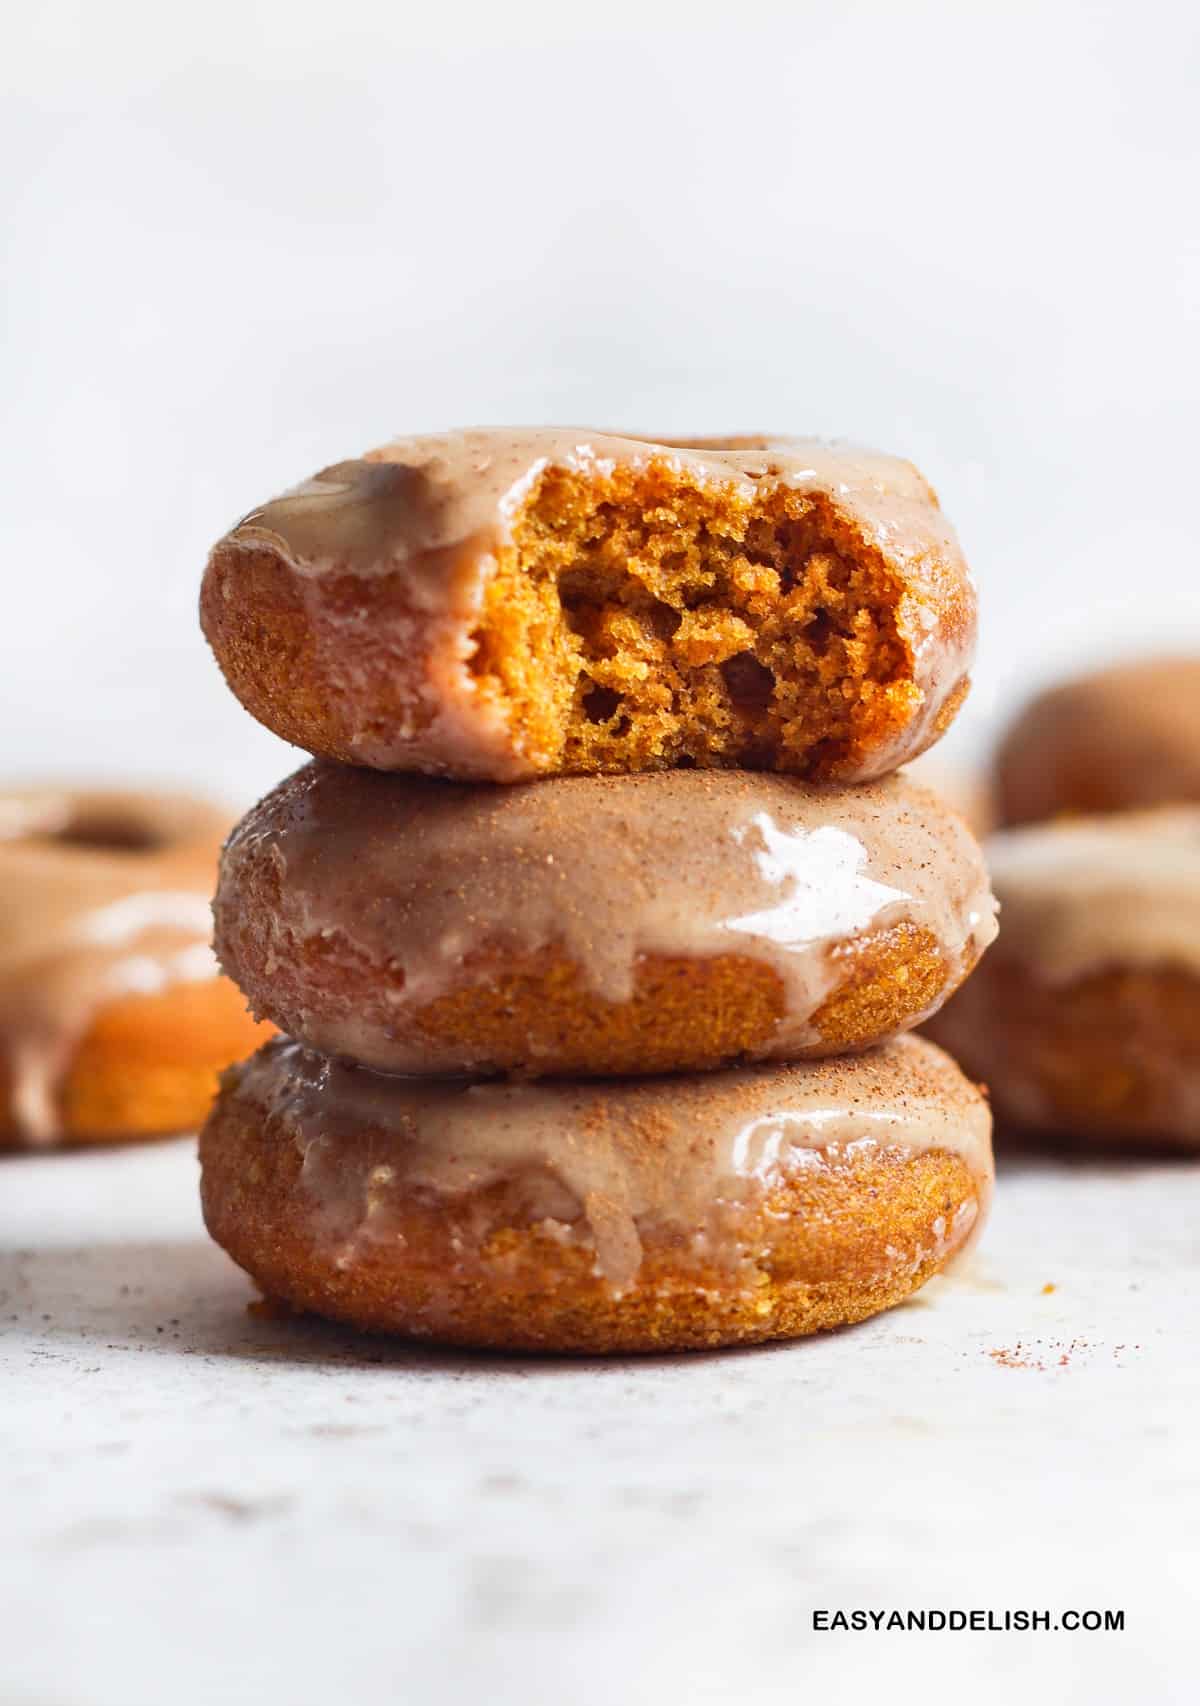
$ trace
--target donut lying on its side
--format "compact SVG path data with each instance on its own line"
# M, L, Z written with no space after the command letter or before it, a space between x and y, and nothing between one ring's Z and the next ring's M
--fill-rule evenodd
M980 850L962 821L927 791L898 777L855 788L815 787L790 778L697 770L653 776L563 778L502 788L470 786L313 763L293 775L244 818L225 849L215 908L217 953L256 1011L310 1047L384 1071L421 1074L514 1071L526 1076L624 1074L706 1069L744 1060L806 1058L860 1049L922 1021L958 986L995 933L994 906Z
M282 1038L230 1073L201 1137L202 1197L208 1231L269 1296L352 1325L470 1346L573 1352L667 1351L791 1337L863 1319L899 1302L947 1264L979 1225L991 1188L990 1120L984 1100L943 1053L923 1039L905 1038L852 1059L666 1079L509 1084L400 1079L330 1062Z
M878 453L796 439L749 438L670 445L576 429L484 429L400 440L333 467L248 515L212 549L201 594L201 623L232 691L256 719L309 752L353 764L487 781L661 769L683 764L787 771L815 780L859 781L882 776L934 743L967 693L976 622L975 596L961 551L930 487L910 464Z
M1200 805L1069 820L997 834L986 848L1003 919L999 940L975 974L928 1028L973 1075L985 1080L1000 1121L1092 1142L1164 1145L1200 1151Z
M226 819L204 803L181 797L114 791L77 792L48 788L0 792L0 1147L96 1142L165 1135L195 1129L208 1111L220 1071L260 1043L271 1029L253 1022L236 987L220 975L212 952L209 896Z

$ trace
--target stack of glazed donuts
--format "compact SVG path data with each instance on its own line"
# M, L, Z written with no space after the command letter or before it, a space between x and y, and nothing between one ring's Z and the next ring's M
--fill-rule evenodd
M893 771L939 737L967 691L975 599L956 541L927 485L906 462L794 440L656 442L583 432L486 430L403 440L324 472L245 518L212 551L202 591L202 624L230 685L251 714L316 756L247 815L226 846L215 907L217 951L227 972L283 1035L229 1075L200 1141L209 1231L271 1297L356 1325L468 1345L598 1352L720 1345L796 1335L861 1319L899 1301L947 1263L980 1223L991 1184L990 1121L982 1096L933 1043L901 1034L928 1018L967 975L996 930L981 851L954 812Z
M997 754L994 792L1002 829L988 840L988 855L1005 925L1000 942L981 972L938 1016L933 1032L972 1070L985 1077L1005 1123L1087 1145L1160 1146L1200 1152L1200 659L1175 657L1125 663L1060 684L1037 697L1008 729Z

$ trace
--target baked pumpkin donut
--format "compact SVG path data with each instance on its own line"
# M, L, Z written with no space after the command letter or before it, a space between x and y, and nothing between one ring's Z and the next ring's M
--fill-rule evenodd
M1161 1144L1200 1151L1200 810L1199 805L1068 821L999 833L986 846L1003 919L999 940L977 972L939 1014L929 1029L972 1073L987 1082L998 1117L1015 1125L1092 1141Z
M927 791L898 777L854 788L813 786L792 778L729 772L562 778L495 789L315 762L286 780L241 822L225 849L214 910L220 962L259 1013L312 1048L384 1071L424 1074L513 1071L532 1076L605 1075L703 1069L749 1059L794 1059L864 1048L927 1017L967 973L995 933L994 908L980 849L961 820Z
M507 782L539 775L654 770L685 764L782 770L817 780L865 780L886 774L937 740L966 694L976 626L975 596L960 549L930 487L907 461L803 439L745 438L671 445L574 429L485 429L398 440L322 473L248 515L212 550L201 593L201 622L230 687L249 712L278 734L317 755L371 767Z
M222 1068L253 1049L271 1030L252 1021L236 988L220 975L211 948L210 890L226 819L201 801L165 795L49 788L0 792L0 1147L127 1139L195 1129L205 1115Z
M403 1079L333 1063L281 1038L229 1073L201 1138L203 1208L209 1232L270 1297L353 1325L469 1346L572 1352L666 1351L795 1336L863 1319L902 1300L948 1263L980 1222L991 1186L990 1121L985 1101L944 1054L924 1039L905 1038L857 1058L675 1078L523 1084Z
M1093 814L1200 800L1200 657L1147 658L1101 670L1057 686L1034 699L1003 738L996 757L996 791L1000 822L1011 825L1040 821L1068 813Z

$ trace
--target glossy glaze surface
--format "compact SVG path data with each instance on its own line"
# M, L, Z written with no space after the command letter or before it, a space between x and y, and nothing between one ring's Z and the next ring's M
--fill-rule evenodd
M783 985L785 1006L771 1054L813 1041L813 1017L848 973L836 950L901 922L928 932L946 962L950 986L995 935L994 907L980 850L962 821L927 791L898 777L855 788L819 787L765 774L687 771L642 776L566 778L502 788L474 787L314 763L293 776L242 820L226 848L215 908L218 950L227 971L265 1011L311 1046L389 1071L424 1070L419 1045L399 1021L403 1013L550 948L577 967L587 990L612 1003L630 1000L640 958L741 955L767 964ZM320 963L290 1007L276 970L302 958ZM389 1012L354 997L364 974L379 977L387 971Z
M859 1147L917 1154L938 1148L963 1158L977 1183L979 1203L986 1203L991 1181L990 1119L985 1102L942 1051L920 1038L904 1038L862 1056L800 1065L749 1068L717 1074L603 1082L553 1081L536 1085L404 1079L336 1063L284 1038L268 1045L232 1074L233 1095L262 1118L282 1118L303 1152L302 1181L343 1262L352 1262L363 1241L389 1238L390 1207L412 1195L454 1199L501 1184L517 1185L528 1217L560 1225L563 1237L587 1239L594 1248L597 1272L616 1290L633 1282L641 1262L641 1231L675 1234L708 1265L734 1270L752 1255L745 1242L745 1217L756 1220L767 1192L796 1169L851 1157ZM371 1133L373 1165L344 1165L344 1139ZM958 1243L973 1229L980 1210L973 1202L965 1223L941 1228L947 1243Z

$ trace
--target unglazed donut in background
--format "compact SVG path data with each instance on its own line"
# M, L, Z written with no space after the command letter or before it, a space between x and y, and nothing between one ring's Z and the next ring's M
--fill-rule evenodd
M0 790L0 1148L129 1139L194 1130L205 1117L221 1071L272 1034L248 1015L243 997L219 972L211 947L210 897L226 817L202 802L183 797L110 790L79 791L52 787Z
M1124 663L1071 680L1039 695L1020 715L999 745L995 768L995 788L1000 824L1012 825L1042 821L1064 814L1090 814L1176 803L1200 802L1200 657L1160 657Z
M928 1027L972 1075L985 1080L1001 1122L1093 1143L1172 1146L1200 1152L1200 805L1077 819L1004 832L992 838L986 849L1001 910L1001 936L974 975Z
M208 1231L269 1297L357 1326L470 1346L569 1352L671 1351L795 1336L863 1319L899 1302L947 1264L979 1225L991 1189L990 1119L984 1099L947 1056L923 1039L905 1038L855 1058L673 1078L524 1084L402 1079L334 1063L281 1038L229 1073L201 1138L202 1198Z
M311 1048L388 1072L611 1075L704 1069L752 1059L794 1059L864 1048L927 1017L969 971L995 933L994 906L980 849L962 822L927 791L898 777L854 788L813 786L793 778L728 772L564 778L497 788L396 776L315 761L284 782L241 822L226 846L214 909L218 956L255 1011Z
M231 689L256 719L308 752L357 765L503 782L559 773L621 773L690 764L788 771L816 780L862 781L886 774L936 741L966 695L976 627L975 593L957 541L930 487L909 463L868 451L805 440L751 437L672 444L558 428L478 430L402 439L329 469L248 515L213 548L202 587L201 622Z

